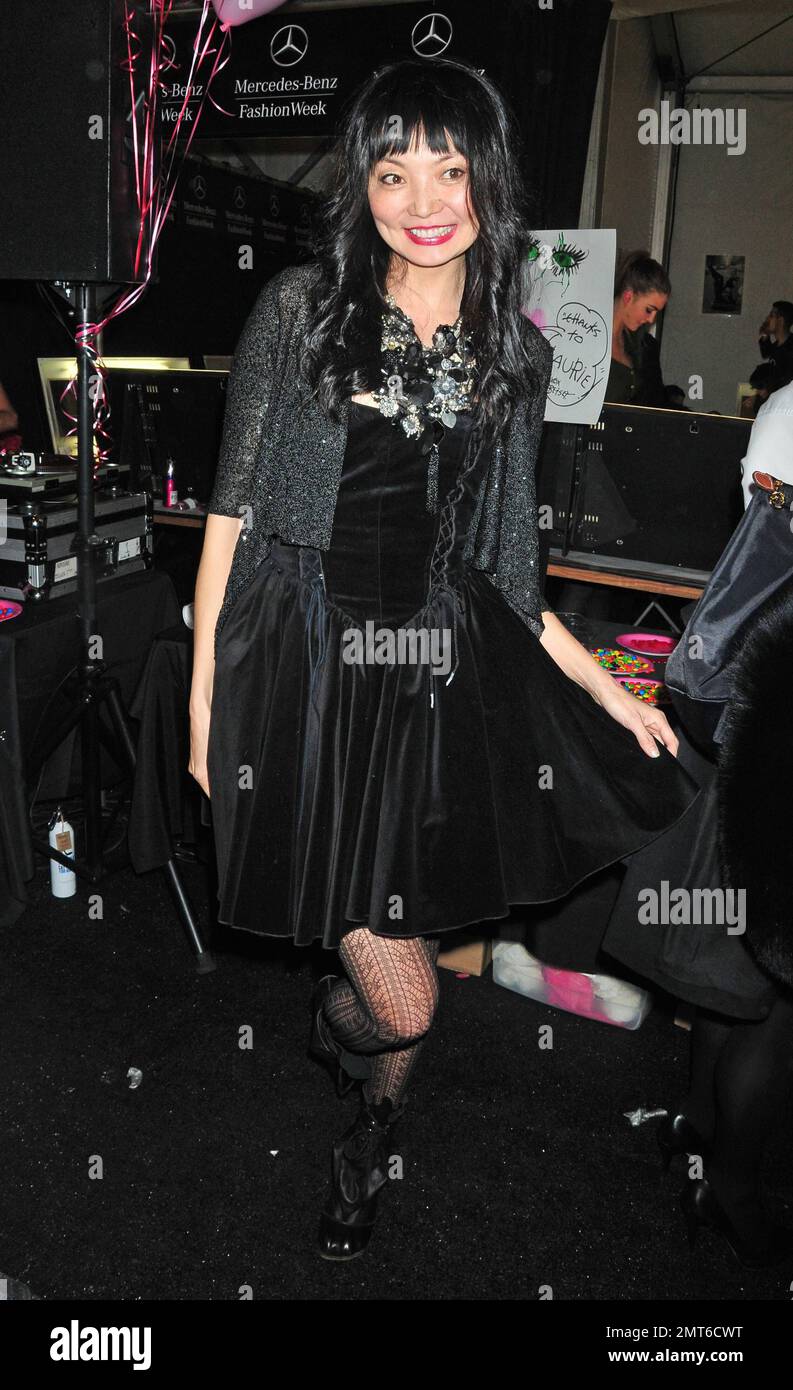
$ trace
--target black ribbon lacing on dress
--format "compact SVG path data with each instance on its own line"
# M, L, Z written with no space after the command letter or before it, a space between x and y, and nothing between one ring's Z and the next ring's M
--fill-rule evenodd
M453 668L444 682L447 687L453 680L459 665L458 616L465 614L465 604L462 594L447 582L449 560L457 539L456 508L462 496L466 479L477 463L483 446L483 435L481 424L472 426L464 459L454 484L447 496L440 516L437 537L431 561L427 595L424 606L416 616L420 621L441 591L446 590L451 597L453 610L452 642L454 654ZM321 557L314 547L300 547L300 574L311 590L306 610L306 626L309 664L309 703L318 720L317 692L321 668L325 660L327 645L327 612L325 602L325 583ZM430 707L435 709L434 684L435 672L431 672ZM309 736L310 743L318 722L308 717L312 732ZM302 778L300 805L302 809L305 786Z
M462 593L447 583L448 562L456 541L456 507L462 496L466 478L477 464L483 445L482 426L477 424L471 429L465 457L457 476L455 483L447 496L440 518L437 537L430 568L430 576L426 603L420 614L425 613L441 590L446 589L451 596L453 608L453 636L454 664L445 682L449 686L456 673L459 663L458 626L458 614L465 615L465 605ZM430 683L430 707L435 709L434 686ZM431 672L431 683L435 676L435 672Z

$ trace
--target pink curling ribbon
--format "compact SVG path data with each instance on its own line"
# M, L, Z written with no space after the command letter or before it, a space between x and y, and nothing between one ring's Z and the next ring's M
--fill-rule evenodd
M155 151L162 138L159 96L168 89L162 74L176 70L173 39L164 32L164 25L171 13L174 0L149 0L153 31L149 59L135 27L135 15L129 0L125 0L123 24L126 54L119 67L128 75L130 90L130 135L139 221L135 260L135 276L143 272L144 280L123 291L99 322L79 327L74 337L88 346L99 382L94 397L95 431L99 439L98 459L106 457L108 413L103 365L95 347L98 336L110 321L128 310L145 292L151 280L154 251L176 191L179 169L175 167L177 148L183 160L191 145L207 98L223 115L234 115L218 105L209 91L218 72L230 61L229 20L221 26L212 8L212 0L204 0L194 42L184 99L167 143L163 142L160 172L156 175ZM196 107L184 147L179 148L179 136L186 122L187 108L199 74L204 93ZM240 10L240 22L256 16L255 11ZM63 406L74 391L74 385L65 388ZM75 423L75 418L65 409L66 416ZM212 42L220 29L220 42Z

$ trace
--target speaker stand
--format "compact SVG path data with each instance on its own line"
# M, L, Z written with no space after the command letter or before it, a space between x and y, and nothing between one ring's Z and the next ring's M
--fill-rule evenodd
M671 630L679 634L681 631L679 624L673 620L660 603L656 600L652 600L643 610L637 619L634 620L637 628L644 622L645 616L655 610L662 614L668 625Z
M105 662L93 654L95 647L103 651L97 616L95 554L99 539L95 533L93 433L91 386L92 353L87 345L87 330L96 320L96 288L91 283L56 283L53 287L76 309L82 330L78 336L78 514L75 540L80 654L77 669L68 696L68 711L37 747L29 782L32 786L48 758L78 726L80 731L81 776L85 823L85 854L71 859L40 837L33 836L34 848L72 870L89 883L97 883L111 871L106 863L103 843L100 752L100 710L106 705L115 737L114 751L117 762L134 776L136 764L135 744L116 678L108 674ZM197 973L208 973L217 967L205 945L176 864L171 857L163 870L195 958Z

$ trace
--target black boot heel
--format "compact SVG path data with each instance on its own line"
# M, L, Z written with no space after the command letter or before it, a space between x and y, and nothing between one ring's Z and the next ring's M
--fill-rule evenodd
M333 1144L331 1193L320 1216L319 1229L319 1252L322 1258L333 1260L348 1260L362 1254L368 1243L374 1226L379 1192L387 1181L388 1147L387 1142L392 1128L405 1107L394 1107L388 1099L376 1105L364 1103L352 1124Z
M710 1145L681 1112L663 1120L656 1130L656 1137L661 1154L664 1172L668 1171L673 1157L677 1155L699 1155L704 1160L708 1157Z
M758 1269L771 1267L793 1257L793 1230L771 1222L766 1237L750 1244L738 1231L717 1198L713 1189L706 1179L698 1179L687 1184L678 1198L688 1227L689 1244L692 1249L699 1227L704 1225L723 1236L734 1256L745 1268Z
M333 1078L337 1094L340 1098L346 1095L354 1086L359 1085L371 1076L371 1063L367 1057L349 1052L338 1044L331 1036L329 1026L323 1017L324 1003L340 976L327 975L320 980L313 991L311 1003L311 1032L308 1051L309 1055L327 1069Z

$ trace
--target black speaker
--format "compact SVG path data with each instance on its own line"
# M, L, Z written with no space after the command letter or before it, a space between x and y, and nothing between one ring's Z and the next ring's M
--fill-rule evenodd
M741 461L746 452L752 422L742 418L606 403L597 424L586 426L547 423L544 430L537 470L541 561L558 560L637 577L650 576L681 582L704 584L742 515Z
M130 15L131 47L135 55L134 100L141 106L148 82L155 23L146 0L87 0L15 0L0 24L0 189L3 201L0 279L83 281L97 283L140 283L144 277L148 246L142 246L137 272L134 266L140 228L133 157L131 119L133 96L129 73L123 65L127 58L126 8ZM153 176L159 175L160 128L158 115L153 153Z

